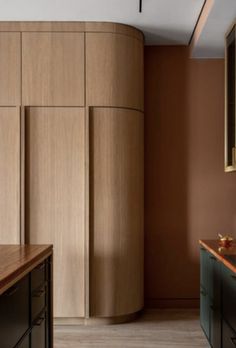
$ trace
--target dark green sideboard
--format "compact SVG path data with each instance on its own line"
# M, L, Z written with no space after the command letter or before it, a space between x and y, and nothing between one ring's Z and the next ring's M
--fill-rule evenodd
M236 348L236 272L234 272L234 261L236 269L236 255L219 255L216 253L201 245L200 250L200 320L202 328L210 344L214 348Z

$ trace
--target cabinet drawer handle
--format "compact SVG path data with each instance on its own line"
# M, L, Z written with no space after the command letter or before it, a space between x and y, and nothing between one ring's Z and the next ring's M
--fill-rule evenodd
M233 343L236 347L236 337L231 337L232 344Z
M46 292L44 288L43 290L39 290L34 293L33 296L34 297L39 298L45 295Z
M40 317L40 319L39 317L35 323L35 326L41 326L41 325L45 318L44 317Z
M216 257L212 256L209 257L213 260L216 260Z
M42 263L35 267L36 270L41 270L46 266L44 265L46 264Z
M18 291L19 287L20 286L17 286L13 287L7 291L5 292L4 296L10 297L11 296Z

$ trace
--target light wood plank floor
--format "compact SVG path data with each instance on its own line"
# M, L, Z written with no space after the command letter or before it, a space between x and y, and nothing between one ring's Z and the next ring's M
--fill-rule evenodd
M118 325L106 326L55 326L55 337L54 348L127 348L133 347L142 348L208 348L209 346L201 329L199 323L199 314L197 310L152 310L145 313L137 320L131 323Z

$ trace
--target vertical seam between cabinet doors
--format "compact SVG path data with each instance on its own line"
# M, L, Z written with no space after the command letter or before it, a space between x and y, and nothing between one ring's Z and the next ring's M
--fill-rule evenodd
M90 178L89 174L90 156L89 131L89 127L90 119L89 121L90 112L90 108L86 106L85 117L85 246L84 244L85 252L85 269L84 280L85 284L84 288L85 294L84 292L85 306L85 318L89 318L90 314L90 249L89 245L90 241Z
M84 39L84 105L87 106L87 100L86 85L87 85L86 81L87 77L86 70L86 37L87 39L86 33L83 33ZM88 112L89 115L89 110L87 110Z
M24 133L25 137L24 138L25 150L24 155L25 159L24 164L24 205L25 209L24 220L24 232L26 245L30 243L30 232L29 234L30 227L29 229L30 221L30 206L29 202L30 200L29 196L30 184L30 153L29 149L30 141L29 136L30 138L30 119L28 114L28 110L29 106L24 106ZM26 185L26 181L27 181L28 185Z
M23 223L24 225L23 212L24 208L23 204L24 200L23 199L24 193L22 185L23 174L22 169L23 165L22 160L23 162L23 152L22 154L23 148L23 142L22 144L23 138L23 133L22 135L23 129L23 123L22 125L23 119L23 113L24 111L22 107L22 34L21 32L19 33L20 39L20 98L19 119L20 124L19 131L20 132L19 139L19 150L20 148L19 155L19 206L19 226L20 240L20 244L24 244L25 243L24 234L23 236L24 232Z
M20 110L20 242L21 244L25 244L25 107L21 105Z
M23 91L23 84L22 86L23 78L23 42L22 35L23 35L21 31L20 34L20 61L21 59L20 64L20 95L21 105L22 107L23 97L22 99Z

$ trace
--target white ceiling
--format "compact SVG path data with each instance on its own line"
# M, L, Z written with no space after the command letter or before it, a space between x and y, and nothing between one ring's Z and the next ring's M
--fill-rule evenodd
M214 3L205 25L202 31L199 39L193 51L193 58L220 58L224 57L224 40L225 34L232 23L236 18L236 0L214 0Z
M139 0L20 0L0 0L0 21L27 20L41 20L45 21L49 20L68 21L113 21L132 25L140 29L144 32L146 40L146 44L188 44L203 4L205 0L143 0L143 12L139 14ZM224 2L236 0L217 0Z

